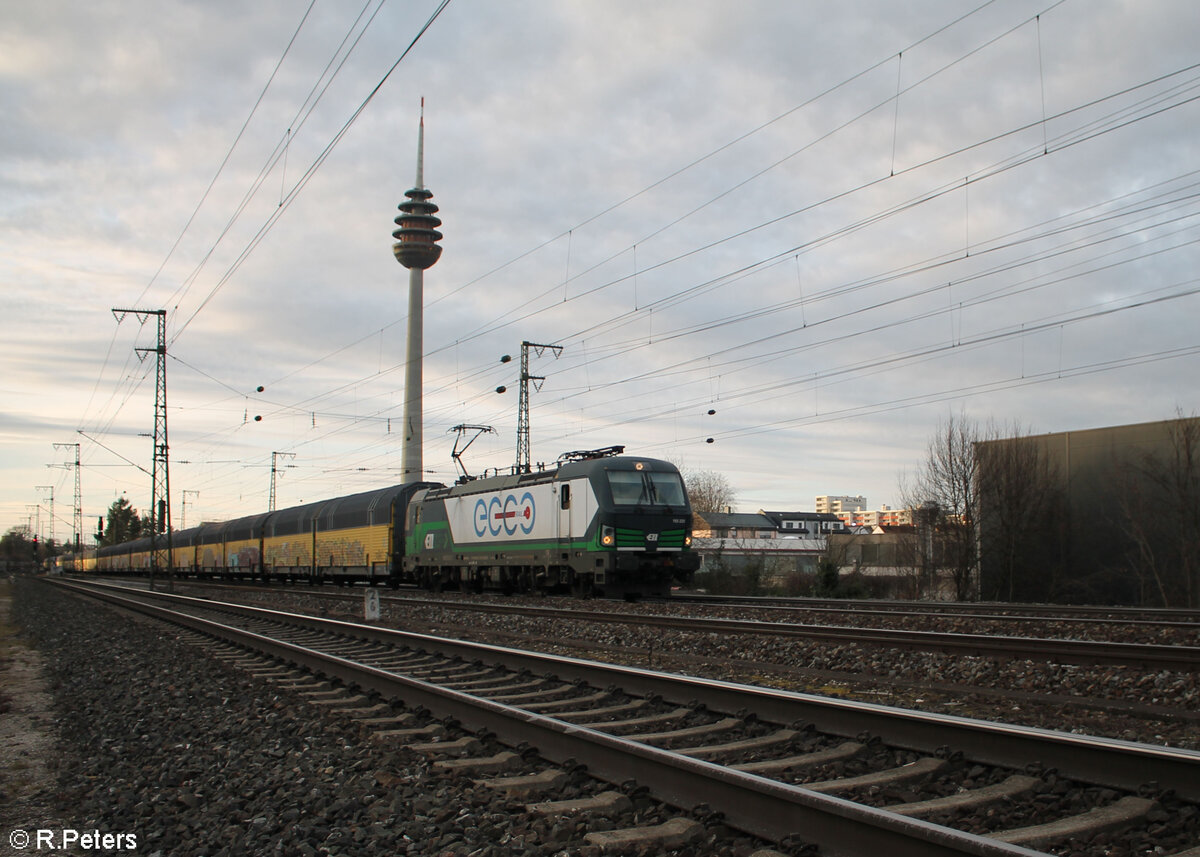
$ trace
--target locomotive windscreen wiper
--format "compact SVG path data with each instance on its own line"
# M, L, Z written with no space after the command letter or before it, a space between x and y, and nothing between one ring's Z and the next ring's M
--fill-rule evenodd
M641 472L643 489L642 490L643 496L647 497L652 505L657 503L657 494L655 486L648 472Z
M668 499L664 499L659 489L660 485L659 474L647 472L642 472L643 488L643 492L649 496L652 505L665 506L670 514L674 514L673 503ZM668 488L672 487L669 482L661 487Z

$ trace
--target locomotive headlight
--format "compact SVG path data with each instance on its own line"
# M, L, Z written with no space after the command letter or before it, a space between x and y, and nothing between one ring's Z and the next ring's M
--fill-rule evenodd
M691 547L692 543L692 537L690 533L685 535L684 540L684 547Z
M603 546L610 547L615 545L615 531L613 527L609 526L602 526L601 533L601 543Z

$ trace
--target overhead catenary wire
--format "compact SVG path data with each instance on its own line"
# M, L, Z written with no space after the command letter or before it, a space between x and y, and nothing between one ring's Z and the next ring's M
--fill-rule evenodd
M837 237L879 222L883 219L960 189L962 184L951 182L890 209L876 213L855 223L813 239L801 245L786 248L766 259L761 259L740 269L689 288L685 293L659 300L653 307L661 310L676 304L686 293L694 297L704 289L719 286L747 272L828 242ZM1111 126L1096 126L1102 120L1092 120L1086 134L1064 132L1049 152L1033 151L1023 158L1010 159L980 171L972 181L984 181L1029 163L1029 158L1038 158L1090 140L1101 134L1119 130L1130 122L1152 117L1163 111L1192 103L1198 96L1189 96L1182 100L1165 106L1154 100L1151 112L1134 118L1119 113L1119 123ZM875 179L752 227L730 234L723 238L654 264L651 268L665 267L697 253L780 221L785 218L811 210L894 177L890 175ZM1194 64L1060 112L1053 118L1060 119L1092 108L1107 101L1200 68L1200 64ZM1004 137L1019 134L1041 123L1040 120L992 136L984 140L961 147L953 152L940 154L901 170L899 174L911 173L951 157L988 144ZM554 307L542 307L504 322L495 321L489 328L477 330L455 339L455 346L467 341L529 319ZM631 312L568 334L563 341L576 341L593 335L604 326L618 324L632 317ZM569 300L577 300L587 295L620 283L634 275L628 274L617 277L591 289L572 295ZM426 351L426 356L434 355L450 346L436 346ZM343 388L364 382L365 378L345 384ZM363 341L374 336L373 332L357 340ZM556 291L560 286L554 285L545 294ZM397 325L398 320L387 327ZM338 350L344 351L349 345Z
M314 161L310 165L290 191L285 200L281 201L280 206L276 209L251 240L247 246L237 258L233 264L200 304L186 319L182 324L178 326L169 341L173 344L195 318L211 300L223 285L228 282L232 275L262 239L270 230L290 204L294 201L307 183L322 165L339 142L362 113L371 101L380 90L391 75L400 64L408 55L420 39L439 16L444 9L449 5L450 0L442 0L419 30L408 45L383 76L368 94L325 147ZM259 98L251 112L251 117L248 117L242 128L230 149L217 174L210 183L209 188L202 197L200 202L197 206L196 211L198 211L203 204L212 186L216 181L228 160L237 143L257 108L262 99L262 94ZM292 39L276 67L276 73L279 67L295 39L295 33ZM196 272L202 267L204 262L212 253L211 248L197 267ZM161 271L173 253L175 248L173 247L159 269ZM157 273L143 292L143 295L147 292L157 277ZM247 198L250 196L261 182L257 182L248 193ZM304 21L307 17L307 10L304 18L301 22L301 25L297 27L297 35ZM382 6L382 0L380 0L379 4L376 8L376 14ZM245 200L238 209L238 213L244 208ZM221 238L228 231L229 225L221 234ZM363 29L359 34L359 39L365 30L365 25ZM267 85L264 89L264 93L270 85L270 79ZM182 232L175 246L177 246L182 237ZM271 78L273 81L275 72L273 72ZM192 220L196 216L194 211ZM186 225L184 231L188 231ZM131 389L129 395L133 394ZM346 58L343 57L343 64ZM364 11L368 7L364 6ZM220 242L220 237L216 240ZM216 244L212 245L215 249ZM235 212L234 219L237 216ZM115 410L119 411L120 407ZM265 172L261 175L265 176ZM193 221L189 220L189 224ZM366 5L369 6L370 2Z
M145 287L132 305L140 305L177 250L231 159L233 154L257 112L315 5L316 0L311 0L296 28L237 134L181 231ZM173 299L168 304L174 303Z
M328 62L317 77L301 105L297 109L286 129L236 206L219 233L182 283L171 300L172 305L178 305L196 282L217 249L234 227L265 183L270 174L281 161L285 162L294 134L298 134L315 111L318 105L352 54L386 0L367 0L356 18L352 23ZM286 200L285 170L281 169L281 192L278 207L282 207ZM363 17L372 4L376 4L374 12L363 23ZM177 329L172 335L172 344L182 331Z
M432 307L481 282L565 237L570 238L574 232L597 221L672 180L683 175L740 143L764 131L799 111L835 93L890 62L898 54L892 54L742 133L660 178L636 192L625 197L484 273L432 299L428 305ZM956 17L906 46L901 51L910 51L952 28L994 4L997 0L986 1ZM276 379L271 383L277 383L314 366L376 335L399 325L404 321L402 317L345 345L290 373ZM561 285L565 286L585 272L570 276L568 259L568 276ZM1067 0L1057 0L1047 8L1051 10Z
M449 4L451 0L442 0L400 55L366 96L329 142L309 165L278 207L271 214L238 255L199 305L175 331L172 341L177 340L201 311L205 308L256 248L292 204L375 97L396 69Z
M213 176L204 191L180 233L134 304L140 304L157 280L176 251L207 200L213 188L229 163L233 154L257 112L309 16L316 1L311 0L263 88ZM121 404L114 408L113 414L105 424L98 423L93 429L99 433L105 432L133 392L148 376L147 372L135 383L131 384ZM114 330L113 339L97 379L96 385L97 389L102 382L109 358L116 341L117 334ZM167 304L174 303L185 289L190 279L185 280L176 294ZM95 397L95 391L81 414L85 415L92 412L92 403ZM84 423L85 417L81 416L81 427ZM114 389L113 398L118 394ZM203 265L203 260L197 270Z
M315 403L327 396L331 403L329 409L317 408L320 412L329 414L330 416L337 414L336 404L334 404L336 397L336 392L343 392L347 390L353 389L356 384L361 384L386 374L386 372L380 372L373 376L368 375L362 377L356 381L345 382L338 387L336 391L329 391L326 393L320 393L315 396L305 399L306 402ZM355 423L366 425L373 421L377 422L382 419L387 407L386 403L382 403L380 410L376 412L379 416L373 417L366 414L341 414L339 418L343 417L348 421L344 424L339 424L338 429L338 434L345 434L353 430ZM605 332L610 328L618 326L624 320L628 320L629 316L616 316L606 319L597 319L598 327L594 329L593 328L576 330L572 335L579 336L595 337L598 333ZM589 347L590 356L592 360L602 359L606 356L615 353L620 346L616 343L602 342ZM484 378L491 369L482 365L473 368L469 367L462 373L456 373L456 377L461 381L463 377L469 378L473 377ZM736 347L748 350L760 345L765 345L765 342L757 342L750 339L743 340L745 341L740 340ZM656 322L656 332L655 341L660 342L665 339L669 341L672 336L671 332L658 330L658 323ZM759 258L759 266L752 271L745 272L747 274L763 270L775 261L771 259ZM723 318L717 318L709 320L708 324L729 324L736 323L731 320ZM302 408L296 407L295 403L283 402L279 402L279 406L284 408L296 410L302 410ZM1181 102L1173 102L1171 106L1164 106L1164 110L1174 109L1187 103L1185 100ZM522 318L525 320L536 317L537 314L548 311L539 307L536 312ZM728 281L721 281L723 283L713 286L718 289L729 282L733 282L736 275L731 275ZM800 253L803 251L799 251L789 254L788 259L796 259L801 258ZM868 335L871 328L864 328L856 335L863 336ZM315 433L307 442L311 443L315 443L319 442L319 438ZM690 299L682 294L677 298L670 298L681 302ZM945 192L947 194L955 192L956 188L949 185ZM677 338L688 335L681 329L675 338ZM828 240L831 242L840 239L840 236L830 236ZM1038 123L1044 123L1046 118L1044 115L1038 118ZM371 447L375 442L372 442L360 447L366 449ZM756 358L752 356L748 356L740 359L748 361ZM555 289L560 289L564 284L560 282L555 285ZM352 345L343 346L337 353L343 351ZM956 260L950 259L944 264L953 264ZM223 385L232 392L234 391L233 386ZM1141 121L1141 118L1137 119L1130 117L1128 121ZM455 342L456 346L462 340L456 337ZM653 375L649 377L657 377L662 378L666 375ZM1043 155L1047 153L1045 150L1050 147L1043 146ZM1014 169L1025 164L1017 164L1010 169ZM369 338L376 334L372 333L367 335L364 339ZM325 438L337 436L332 434L324 435ZM834 296L832 294L825 300L833 300ZM1115 130L1120 126L1114 125L1111 127ZM698 325L698 332L703 325ZM872 224L866 223L862 228ZM572 275L568 270L568 278ZM308 368L316 364L310 363ZM477 397L481 399L487 398L483 396ZM628 341L633 342L635 338L632 338ZM807 300L812 300L811 294ZM588 386L592 386L590 380ZM976 250L970 251L974 254ZM609 326L605 329L603 325ZM487 332L494 333L494 330ZM848 338L852 334L847 334ZM635 380L630 377L630 381ZM974 202L974 196L971 201ZM809 304L810 307L815 304ZM850 341L847 339L841 341ZM305 370L297 370L301 372Z

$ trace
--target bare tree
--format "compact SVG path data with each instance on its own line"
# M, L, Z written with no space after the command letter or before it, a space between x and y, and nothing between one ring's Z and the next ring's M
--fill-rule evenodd
M710 470L686 470L681 468L682 474L693 511L703 514L707 513L722 512L734 504L736 497L733 487L727 478L723 474Z
M951 571L957 600L968 600L974 595L977 576L978 504L978 470L973 447L981 435L976 424L961 414L940 425L929 443L926 460L911 482L901 487L902 500L909 508L934 510L933 523L940 564ZM927 580L926 595L931 592Z

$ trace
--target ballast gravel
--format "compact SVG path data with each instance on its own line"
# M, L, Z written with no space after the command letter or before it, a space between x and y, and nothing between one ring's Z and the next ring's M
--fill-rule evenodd
M508 855L598 857L602 850L586 841L588 832L660 824L679 814L637 795L620 815L601 820L546 818L527 811L524 802L505 799L463 777L436 770L434 760L376 740L346 721L207 655L169 631L57 591L37 580L18 582L12 614L46 659L47 682L53 693L58 747L51 762L56 782L40 795L42 803L76 831L136 837L136 849L107 851L149 857L230 857L246 855L355 855L430 855L434 857L504 857ZM723 827L716 818L686 845L639 850L648 854L746 857L760 847Z
M1200 750L1195 710L1200 702L1200 674L1163 670L1151 673L1134 667L1079 666L1024 660L1001 661L988 658L755 634L719 634L641 626L632 611L627 624L596 623L513 613L472 613L423 605L410 607L401 600L387 602L385 620L395 627L535 649L715 678L839 696L855 694L850 685L868 688L868 699L907 708L930 710ZM1154 707L1149 712L1121 714L1122 705ZM963 697L976 688L988 694L975 699Z
M1029 660L1006 660L758 634L720 634L646 626L637 620L640 613L695 610L700 617L726 612L695 604L627 604L620 602L537 597L530 598L421 593L412 598L383 598L383 625L393 628L679 673L957 715L1200 751L1200 673L1104 666L1079 666ZM304 586L265 590L203 587L200 596L332 618L362 621L362 596L336 597L331 589L312 591ZM581 618L550 618L521 606L579 609ZM587 622L586 614L592 611L619 613L627 622ZM497 613L458 609L453 605L500 604L513 611ZM1106 639L1102 631L1091 625L1091 639ZM1112 634L1112 642L1125 641L1124 628ZM953 617L944 630L963 630ZM895 627L910 628L907 620L897 620Z

